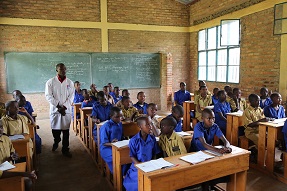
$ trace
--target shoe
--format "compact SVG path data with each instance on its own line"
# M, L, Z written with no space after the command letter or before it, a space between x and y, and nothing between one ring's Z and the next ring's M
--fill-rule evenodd
M54 143L52 149L52 151L56 151L56 150L58 147L58 143Z
M65 157L72 158L72 154L68 151L66 152L62 152L62 153Z

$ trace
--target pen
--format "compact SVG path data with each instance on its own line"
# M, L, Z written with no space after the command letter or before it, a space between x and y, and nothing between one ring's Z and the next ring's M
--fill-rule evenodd
M175 167L180 165L178 164L174 165L161 167L163 168L160 169L165 169Z

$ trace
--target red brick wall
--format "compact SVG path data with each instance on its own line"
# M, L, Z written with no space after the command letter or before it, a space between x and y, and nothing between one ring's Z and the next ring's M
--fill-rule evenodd
M159 25L174 26L189 26L189 7L182 4L173 0L127 0L129 1L123 0L108 0L108 22L122 23L145 24Z

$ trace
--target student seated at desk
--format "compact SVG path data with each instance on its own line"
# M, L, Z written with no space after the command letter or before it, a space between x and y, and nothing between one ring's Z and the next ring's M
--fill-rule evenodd
M130 155L132 162L132 164L126 175L124 180L123 183L124 186L127 191L137 191L138 189L138 173L137 169L134 165L143 162L149 161L155 158L158 153L159 155L160 151L160 150L156 141L155 137L153 135L149 135L152 133L151 128L151 121L150 117L146 116L142 116L137 119L137 123L140 129L140 132L138 133L130 139L129 145L130 151Z
M191 96L189 91L186 91L186 83L184 82L180 82L180 91L179 89L176 93L175 91L174 98L175 105L179 105L183 106L183 102L191 100Z
M113 105L115 104L114 101L113 97L110 95L110 91L109 86L104 86L103 89L103 91L106 96L107 101Z
M212 101L212 105L214 105L219 102L217 101L219 100L217 94L219 90L220 89L216 87L216 88L213 89Z
M260 90L260 106L263 110L264 108L265 107L269 105L273 103L272 102L270 98L268 93L268 89L266 87L262 87Z
M199 82L199 88L202 86L207 86L205 81L201 80ZM194 96L195 96L200 94L200 90L199 89L194 91ZM210 95L211 95L211 92L208 91L207 94Z
M123 139L123 129L121 121L123 115L121 109L117 107L112 107L110 111L110 120L103 124L103 125L100 129L100 152L101 156L103 159L108 165L111 172L112 174L113 172L112 154L112 150L111 143L115 142L120 141Z
M218 103L214 105L215 121L215 122L220 128L224 135L226 134L226 122L227 124L226 114L231 112L230 104L227 102L226 97L226 92L223 90L219 91L218 94L219 99Z
M139 110L137 111L141 114L147 114L147 108L148 104L146 102L145 104L145 99L146 97L144 92L138 92L137 96L138 102L136 104L132 105Z
M82 96L81 85L79 81L75 81L74 84L74 86L75 90L73 103L79 103L83 102L84 98L83 94Z
M122 97L126 96L129 97L130 95L129 91L127 89L123 89L125 90L122 90ZM122 100L121 100L117 102L116 106L120 108L122 108L123 107ZM130 102L130 106L133 106L133 104L131 100Z
M96 103L95 102L90 96L88 93L87 89L82 89L82 94L84 98L84 99L81 105L81 108L90 107L94 107L92 106Z
M173 117L177 122L177 125L175 129L173 130L176 132L181 132L182 130L182 119L184 112L184 110L182 106L178 105L174 106L172 108L172 114L169 115L169 117Z
M197 123L195 127L194 126L194 130L193 139L192 137L190 152L193 152L203 150L211 150L220 153L230 153L231 151L230 144L228 140L227 140L217 124L213 122L215 122L215 117L213 111L207 108L203 110L202 115L202 122ZM214 138L214 136L216 136L224 143L224 147L219 149L213 146L212 146Z
M1 164L6 161L10 161L12 160L14 161L18 159L18 156L16 152L15 154L15 149L14 149L11 141L8 136L3 135L3 129L2 120L0 120L0 164ZM34 170L31 173L27 172L17 172L1 171L0 169L0 177L1 179L5 178L16 177L16 176L27 177L26 179L25 177L25 190L29 191L32 187L32 181L29 179L37 179L37 177Z
M177 155L186 154L187 152L184 144L182 139L174 130L177 124L176 120L172 117L167 117L165 118L160 121L161 134L159 138L159 143L158 143L161 148L163 152L163 157L168 157Z
M284 118L286 117L284 108L281 104L282 98L280 94L276 92L271 94L270 98L272 102L270 105L264 107L264 113L265 117L277 119Z
M109 96L110 94L113 98L115 94L114 91L114 87L112 83L108 83L108 85L107 85L109 88Z
M97 101L97 95L98 91L97 88L95 84L91 84L90 86L90 90L88 92L89 96L95 101Z
M154 136L158 137L160 133L160 125L158 120L156 116L156 113L158 109L156 104L154 103L149 103L147 107L147 115L151 118L152 122L151 124L152 126L152 131Z
M96 102L93 106L92 113L91 115L93 119L93 122L98 124L102 122L110 119L110 109L113 107L111 103L107 102L106 96L103 91L101 91L97 93L97 96L98 102ZM95 142L97 143L97 127L95 123L93 130L93 134Z
M233 91L233 99L229 101L231 108L231 110L234 112L240 111L239 110L243 112L247 107L247 103L246 100L242 99L241 96L241 90L238 88L234 88Z
M196 108L195 111L195 116L198 121L202 121L201 114L204 109L206 106L210 106L212 103L212 99L211 95L208 95L207 93L208 91L206 86L201 86L200 89L200 94L195 96L195 102L194 100L195 108Z
M122 96L120 96L120 88L116 86L114 89L114 93L113 98L116 105L122 98Z
M122 103L122 107L121 107L123 114L123 119L126 121L134 121L134 120L139 114L138 110L134 106L130 106L130 98L126 96L123 96L122 101L121 99Z

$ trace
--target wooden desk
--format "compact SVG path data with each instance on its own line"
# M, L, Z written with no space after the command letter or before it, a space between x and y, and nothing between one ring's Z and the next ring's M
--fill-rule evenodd
M16 167L7 171L11 172L26 172L26 162L22 162L20 163L12 164Z
M81 103L73 103L73 129L76 133L80 133L78 132L77 131L77 113L81 112L79 110L80 106L81 108Z
M33 117L34 122L36 122L37 113L33 112L32 115L32 119Z
M233 112L235 113L227 113L227 121L226 132L226 136L227 140L232 144L230 145L238 146L238 132L239 126L243 126L243 116L242 118L243 113Z
M15 140L11 141L16 152L19 156L20 157L26 157L27 170L30 172L33 168L33 161L31 159L30 143L30 139L29 135L25 135L25 139Z
M181 130L185 131L189 131L190 129L190 112L191 110L195 110L195 106L194 101L187 101L183 102L184 113L183 120L183 129Z
M91 134L89 134L89 130L87 125L85 125L85 121L92 112L93 107L86 107L84 108L79 108L80 114L80 134L83 141L86 146L86 147L90 149L90 141L89 136L93 135Z
M278 136L278 132L281 133L284 123L283 121L277 124L269 122L263 122L259 123L259 131L258 150L258 166L263 169L266 168L267 172L271 174L273 174L274 170L275 158L275 142ZM266 152L266 161L264 160L265 158L265 150ZM268 132L268 136L266 138L266 132ZM266 166L265 168L264 163L264 161ZM267 149L266 150L266 145L267 145ZM286 120L287 118L283 118ZM267 140L267 144L266 143Z
M242 150L238 153L234 154L227 154L220 157L216 157L200 163L193 165L184 161L178 158L183 155L168 157L164 159L174 164L179 164L179 166L167 169L158 170L146 173L138 169L138 191L149 191L162 190L169 191L178 189L194 185L211 180L229 175L231 175L231 181L227 185L227 190L231 191L235 190L240 191L246 191L247 171L249 168L249 156L250 152L243 149L236 148Z

